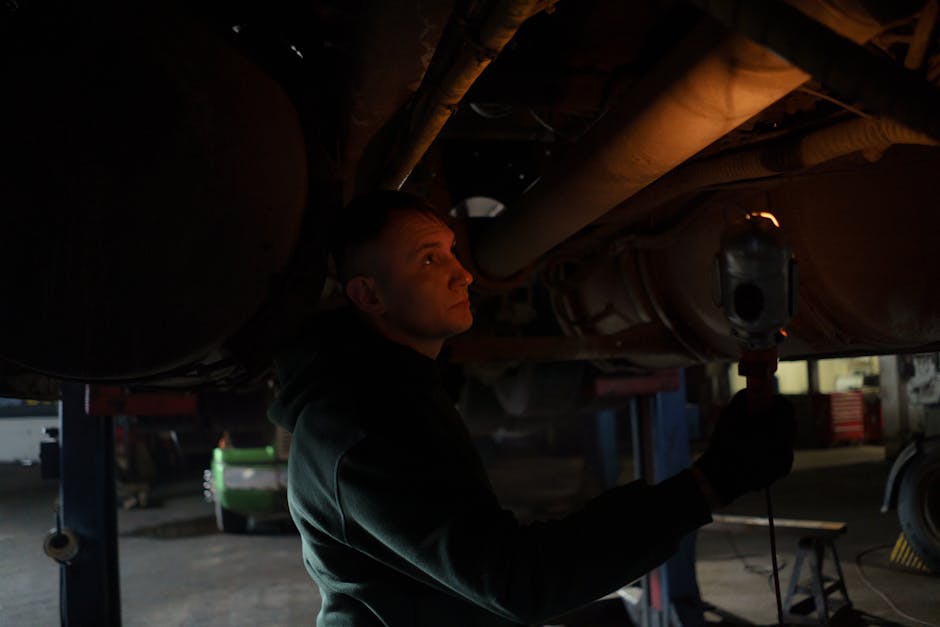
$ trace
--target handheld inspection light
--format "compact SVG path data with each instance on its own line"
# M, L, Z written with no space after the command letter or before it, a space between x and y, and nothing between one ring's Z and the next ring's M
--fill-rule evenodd
M774 377L777 367L777 346L787 335L785 328L795 313L797 296L797 266L790 248L785 241L778 220L769 212L747 213L744 221L728 230L722 238L720 251L715 260L718 276L716 299L730 323L732 335L741 343L740 375L747 379L746 392L748 411L757 415L771 407L775 394ZM771 495L768 487L766 496L778 619L778 624L783 622Z

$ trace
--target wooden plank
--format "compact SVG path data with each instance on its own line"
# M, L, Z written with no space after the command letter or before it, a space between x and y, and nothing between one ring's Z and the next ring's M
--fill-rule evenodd
M844 534L847 529L847 523L834 521L802 520L798 519L774 518L776 528L798 531L834 534ZM768 521L767 517L761 517L714 514L712 523L709 527L719 526L756 527L768 527Z

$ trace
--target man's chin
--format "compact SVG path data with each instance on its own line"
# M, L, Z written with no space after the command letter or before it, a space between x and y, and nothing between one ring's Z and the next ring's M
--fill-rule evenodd
M468 331L472 327L473 321L473 315L468 311L464 320L455 321L451 326L448 337L452 337Z

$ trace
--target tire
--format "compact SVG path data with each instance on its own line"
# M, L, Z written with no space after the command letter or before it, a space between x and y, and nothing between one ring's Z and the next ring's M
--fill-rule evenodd
M237 513L224 507L217 501L214 503L216 523L219 530L224 533L234 533L238 534L243 533L247 530L248 522L248 517Z
M898 494L897 509L901 527L911 546L927 567L934 573L940 573L940 445L925 446L924 450L912 459L902 477Z

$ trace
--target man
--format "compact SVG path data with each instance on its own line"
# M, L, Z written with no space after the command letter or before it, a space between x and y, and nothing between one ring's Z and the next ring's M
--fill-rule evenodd
M454 235L442 219L418 197L398 192L379 192L362 197L348 206L335 232L334 262L351 306L318 321L318 329L277 361L282 388L270 412L273 419L293 432L288 481L290 510L302 536L304 564L322 593L319 627L386 625L451 627L537 624L588 603L633 580L670 557L682 537L710 521L712 505L725 504L745 491L762 488L789 471L792 461L793 413L778 403L770 415L748 418L738 398L717 429L718 436L695 467L652 487L641 481L611 489L566 518L523 526L499 506L466 429L442 387L435 361L445 339L472 326L467 289L473 280L454 255Z

